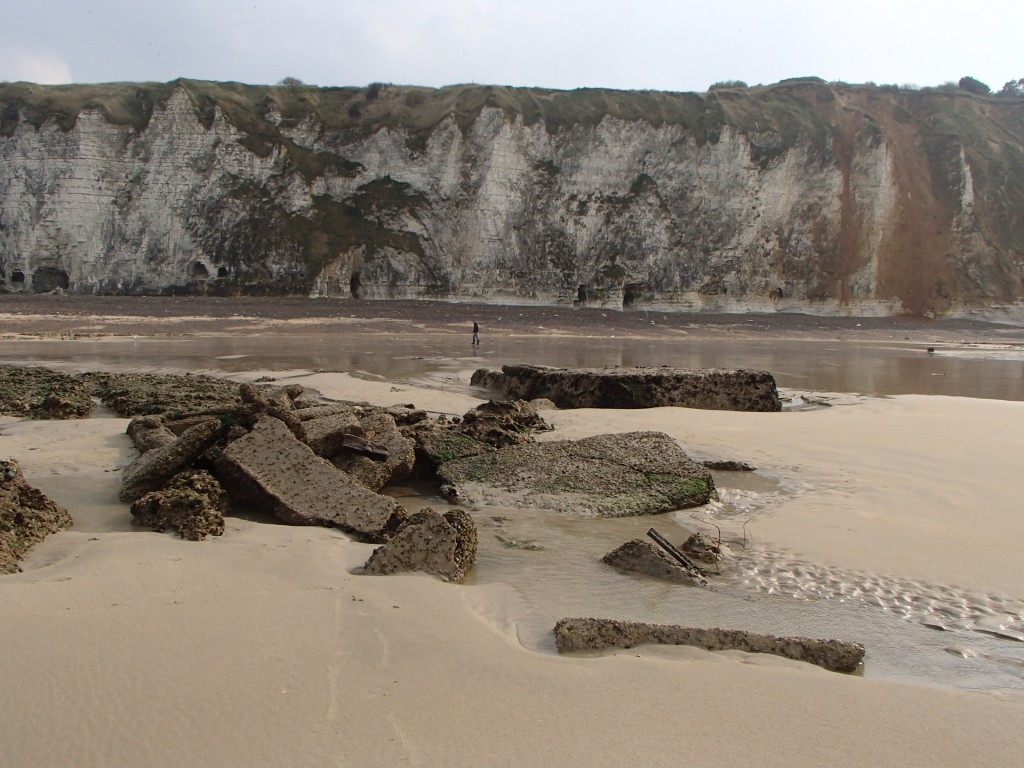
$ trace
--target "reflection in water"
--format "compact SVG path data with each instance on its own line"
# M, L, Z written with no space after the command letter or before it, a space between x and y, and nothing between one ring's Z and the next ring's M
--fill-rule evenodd
M590 337L488 337L486 345L467 352L464 334L422 335L353 334L342 337L289 336L162 338L111 340L6 340L0 358L6 362L61 361L80 368L238 373L255 370L311 369L359 372L405 381L429 379L432 375L476 367L496 368L512 362L571 367L647 366L752 368L770 370L781 388L876 395L927 394L1024 401L1024 352L1023 348L943 347L931 355L918 345L866 342L679 339L672 340Z

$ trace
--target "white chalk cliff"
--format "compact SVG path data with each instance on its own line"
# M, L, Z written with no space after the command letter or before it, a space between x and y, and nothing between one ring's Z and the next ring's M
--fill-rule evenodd
M809 78L766 87L722 89L699 95L596 91L562 92L470 86L445 89L264 87L179 81L157 85L63 86L0 84L0 290L91 293L240 293L557 303L720 311L752 309L857 314L1024 316L1024 99L975 96L954 88L920 91L826 84Z

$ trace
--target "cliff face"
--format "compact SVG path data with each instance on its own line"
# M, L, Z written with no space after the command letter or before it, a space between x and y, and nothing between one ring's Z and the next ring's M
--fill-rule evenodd
M716 90L703 95L601 91L559 92L488 87L332 89L184 82L154 85L62 86L0 85L0 289L90 293L254 293L559 303L730 311L745 309L927 315L981 311L1024 319L1024 99L978 97L955 88L912 91L801 80L766 87Z

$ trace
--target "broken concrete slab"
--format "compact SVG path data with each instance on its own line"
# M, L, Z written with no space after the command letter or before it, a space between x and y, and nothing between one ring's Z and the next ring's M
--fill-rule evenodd
M477 549L477 531L474 523L466 512L456 509L448 511L443 514L428 508L411 516L387 542L372 553L365 566L364 573L374 575L387 574L404 571L420 571L429 573L449 582L463 582L468 570L475 562Z
M387 446L380 443L374 443L364 438L353 435L346 435L342 443L341 453L362 456L372 459L378 462L386 461L391 455L391 451Z
M0 413L22 416L32 419L66 419L87 417L91 412L93 405L87 378L57 371L41 366L26 366L2 364L0 368Z
M703 409L749 411L781 411L781 403L774 377L767 371L741 369L629 368L570 369L519 364L503 366L500 372L480 368L471 376L471 385L502 393L506 398L523 399L548 398L561 408L645 408L663 406L678 406Z
M149 451L139 457L123 470L119 496L122 502L132 503L148 492L162 489L172 477L187 468L215 442L222 432L221 422L217 419L210 418L190 428L175 441Z
M291 432L301 438L302 433L300 420L296 415L293 398L301 393L302 389L301 385L291 385L286 387L270 388L257 387L253 384L246 383L239 386L239 395L244 407L238 414L243 424L251 428L263 415L269 415L285 423Z
M415 462L415 442L401 432L396 422L395 414L411 425L421 420L416 412L404 406L395 406L385 409L366 404L337 403L329 405L293 411L301 425L296 435L319 455L329 459L340 469L345 471L372 490L378 490L385 485L407 479L412 473Z
M382 541L405 517L405 510L391 498L374 493L350 478L295 437L284 423L274 417L263 417L248 434L230 443L215 463L215 474L237 503L246 503L275 515L287 522L297 524L337 526L371 540Z
M462 498L504 506L531 506L577 514L608 517L661 513L707 503L715 489L710 471L689 458L671 437L658 432L636 432L596 436L574 441L557 441L511 446L445 461L436 470L441 482L454 486Z
M354 408L364 406L369 406L369 403L359 402L341 401L343 402L323 403L317 406L300 408L295 409L295 415L302 421L309 421L339 414L351 414Z
M754 653L767 653L814 664L828 670L847 673L855 671L863 661L866 650L862 644L837 640L779 636L735 630L698 628L593 618L566 618L557 623L554 630L558 651L562 652L613 647L630 648L643 644L689 645L714 651L723 650L736 650Z

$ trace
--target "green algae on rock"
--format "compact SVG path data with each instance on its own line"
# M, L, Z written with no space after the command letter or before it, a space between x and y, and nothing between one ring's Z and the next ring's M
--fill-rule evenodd
M575 514L611 517L661 513L701 505L709 501L714 490L714 483L709 471L689 458L671 437L658 432L634 432L630 433L601 435L574 441L555 441L511 446L442 463L437 472L441 481L456 487L460 496L508 506L531 506Z

